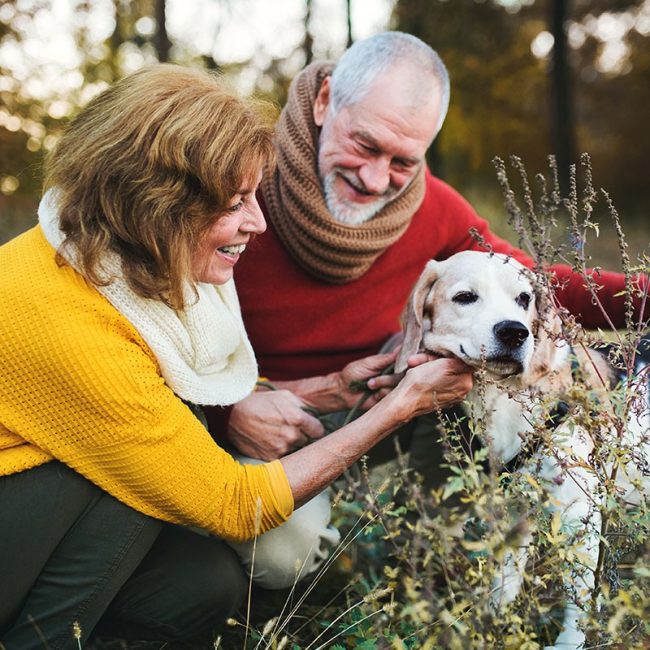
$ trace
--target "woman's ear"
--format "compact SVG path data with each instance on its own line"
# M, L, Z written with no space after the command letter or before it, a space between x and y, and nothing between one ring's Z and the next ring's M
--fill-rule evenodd
M402 321L404 333L404 339L399 353L395 363L395 372L400 373L406 370L408 358L420 350L423 334L423 316L425 301L433 286L438 276L438 262L431 260L427 264L415 285L408 302Z

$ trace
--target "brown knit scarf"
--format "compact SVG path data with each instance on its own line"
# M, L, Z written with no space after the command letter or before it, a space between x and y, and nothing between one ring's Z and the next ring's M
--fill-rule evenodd
M331 73L334 64L327 62L315 62L304 69L293 81L289 91L288 102L281 115L276 136L277 144L277 164L275 168L265 170L262 186L262 195L272 222L280 238L294 259L309 273L323 280L337 284L345 283L361 277L379 256L404 233L424 197L424 168L420 171L403 193L383 207L373 218L359 225L348 225L336 221L328 211L317 169L319 129L313 121L313 105L323 79Z

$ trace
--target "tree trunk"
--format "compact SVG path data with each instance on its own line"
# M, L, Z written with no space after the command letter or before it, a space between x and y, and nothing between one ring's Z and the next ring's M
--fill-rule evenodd
M351 0L346 0L346 5L347 27L347 49L353 44L352 27L351 6Z
M567 56L567 41L565 29L565 25L569 11L570 0L551 0L551 32L554 38L554 45L550 64L551 82L553 143L558 165L560 177L560 184L563 191L567 190L570 165L576 161L575 133L570 69Z
M166 0L155 0L155 17L157 25L157 29L153 41L159 62L168 62L170 58L171 43L168 36L166 26Z
M305 65L309 65L313 59L313 40L310 29L312 9L312 0L306 0L306 5L304 21L304 32L303 49L305 57Z

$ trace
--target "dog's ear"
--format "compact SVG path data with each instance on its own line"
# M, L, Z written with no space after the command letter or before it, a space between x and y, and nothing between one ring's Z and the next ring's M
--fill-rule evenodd
M402 318L402 322L404 333L404 339L399 353L395 363L395 371L399 373L407 370L407 359L419 351L423 334L423 314L425 300L437 278L439 263L434 260L428 262L415 285L408 301L405 312Z

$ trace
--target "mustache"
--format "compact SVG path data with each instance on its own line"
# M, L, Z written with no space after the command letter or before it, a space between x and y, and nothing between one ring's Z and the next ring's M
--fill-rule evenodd
M374 196L379 199L392 199L400 193L400 189L395 187L391 183L384 192L380 193L373 192L368 190L360 179L354 174L342 169L336 168L333 171L342 177L355 189L370 196Z

